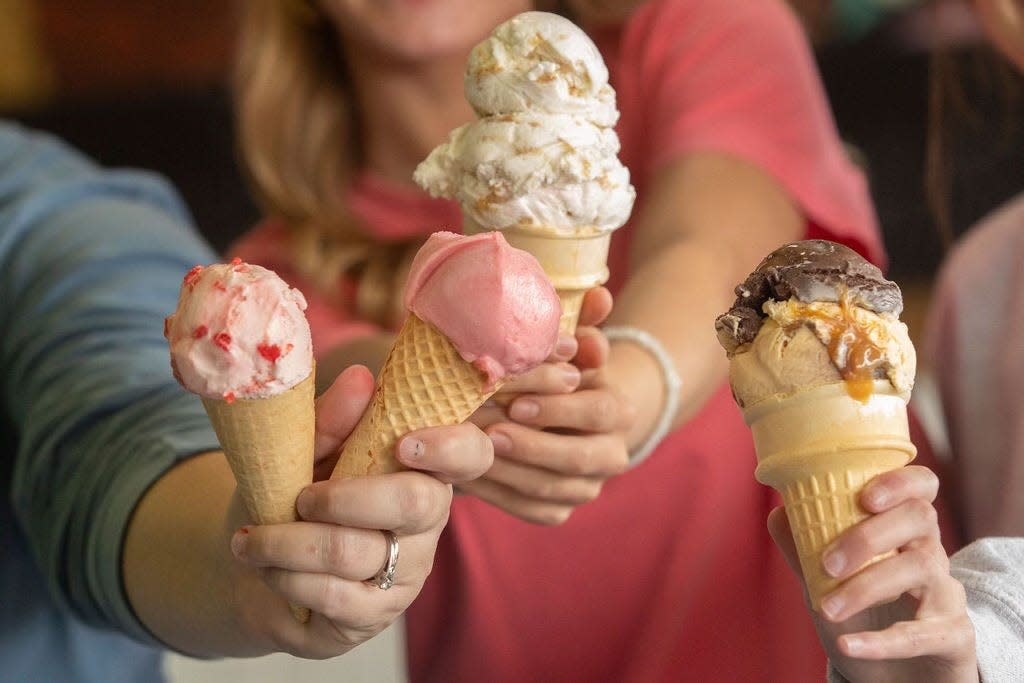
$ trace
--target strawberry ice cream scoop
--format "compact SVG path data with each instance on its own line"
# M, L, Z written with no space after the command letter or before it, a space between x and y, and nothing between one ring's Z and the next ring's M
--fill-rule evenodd
M196 267L184 277L176 312L166 319L164 332L170 346L171 362L176 377L185 388L204 397L231 401L237 398L265 398L285 392L309 376L313 366L312 346L309 326L304 314L307 304L301 292L290 287L272 271L236 260L230 263Z
M452 343L462 358L482 371L492 386L506 376L520 374L540 364L551 354L557 341L561 310L558 295L537 260L527 252L511 247L498 231L466 236L439 231L429 238L414 259L405 291L405 304L410 312L439 329Z

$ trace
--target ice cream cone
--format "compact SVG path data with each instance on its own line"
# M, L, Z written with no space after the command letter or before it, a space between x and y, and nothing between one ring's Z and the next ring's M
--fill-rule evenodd
M821 552L841 533L869 515L859 506L858 497L863 486L878 474L905 466L917 453L909 437L905 395L896 393L889 381L875 381L870 397L863 402L851 397L844 382L828 384L794 394L769 398L746 408L743 415L753 434L758 462L755 474L757 480L774 488L782 494L812 606L817 610L824 595L836 587L838 581L826 574L822 566Z
M500 384L488 388L485 374L462 358L450 340L435 327L410 313L391 350L379 375L374 396L370 405L346 442L331 478L339 478L388 473L406 469L394 457L395 443L408 432L426 427L455 425L463 422L499 388Z
M587 290L605 283L608 279L607 258L612 232L574 227L571 234L542 226L515 226L500 231L511 246L531 253L539 262L558 293L562 309L560 328L561 333L571 334L575 331L584 296ZM464 220L464 234L473 234L489 231L466 216Z
M250 516L258 524L275 524L296 521L295 501L300 491L312 481L315 426L314 399L314 371L298 385L278 395L256 399L236 399L231 402L203 397L203 402L237 482L239 492ZM293 614L302 623L309 619L309 610L292 605Z

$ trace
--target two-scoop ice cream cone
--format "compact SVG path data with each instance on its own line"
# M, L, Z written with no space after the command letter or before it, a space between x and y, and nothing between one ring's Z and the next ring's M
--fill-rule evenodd
M840 534L868 516L857 500L864 485L877 475L906 465L917 453L909 437L906 406L914 380L916 357L904 324L897 319L903 307L899 288L853 251L835 243L815 240L787 244L769 255L737 289L735 305L715 322L719 339L729 355L731 389L753 434L758 462L755 477L782 494L812 606L818 610L821 598L839 583L824 571L821 552Z
M619 141L614 129L619 116L605 64L596 46L580 28L561 16L543 12L524 12L499 26L471 52L465 72L465 94L479 118L453 131L447 142L437 147L416 170L415 180L433 195L457 199L462 207L466 235L500 229L511 245L534 254L557 289L563 309L561 331L571 333L575 328L585 291L608 281L607 256L612 232L627 221L636 195L627 170L618 159Z
M314 445L314 369L310 331L304 313L305 299L269 270L237 261L192 269L184 278L176 312L164 323L175 376L186 389L200 395L237 483L239 494L251 519L258 524L275 524L296 521L295 501L300 491L312 481ZM301 623L309 619L308 609L293 606L292 611Z

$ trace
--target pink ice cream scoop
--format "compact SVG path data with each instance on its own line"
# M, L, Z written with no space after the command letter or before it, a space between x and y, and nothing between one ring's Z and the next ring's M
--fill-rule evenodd
M309 376L313 366L312 346L309 326L304 313L307 304L301 292L290 287L272 271L234 259L231 263L195 267L184 278L176 312L166 319L164 333L170 346L172 368L179 382L190 391L205 397L232 401L236 398L267 398L287 391Z
M498 231L465 236L449 232L439 232L430 236L413 261L405 292L405 305L414 315L438 328L452 343L463 359L480 369L492 386L505 376L519 374L543 362L552 352L557 341L561 310L558 295L537 260L528 252L511 247Z

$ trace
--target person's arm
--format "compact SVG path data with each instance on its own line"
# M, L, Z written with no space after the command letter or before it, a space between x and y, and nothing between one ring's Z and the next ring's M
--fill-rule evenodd
M415 459L398 455L406 466L432 471L437 477L413 471L367 478L316 482L301 492L296 505L302 521L266 526L247 525L230 470L220 452L204 455L179 464L154 484L139 504L125 542L124 562L127 594L143 622L162 642L191 655L252 656L283 650L302 657L323 658L341 655L389 625L415 599L430 569L438 538L446 523L452 492L448 483L478 476L490 463L490 443L477 428L467 425L415 432L413 437L422 444ZM329 471L345 437L358 420L373 391L373 380L365 368L350 368L317 400L317 469ZM400 554L394 586L385 591L366 582L382 567L387 551L383 528L398 537ZM306 625L294 621L288 603L308 607L314 612Z
M669 353L681 380L679 408L673 418L677 425L694 415L725 378L727 365L713 334L712 320L732 303L734 288L766 254L784 243L808 236L814 224L816 235L850 243L857 247L878 245L878 231L864 181L850 163L836 131L805 35L787 7L777 2L750 3L739 0L716 2L659 2L640 7L622 49L646 49L647 57L621 75L639 81L621 88L628 97L645 97L645 118L651 139L637 173L644 190L634 211L635 229L626 284L619 294L609 324L633 326L651 334ZM614 342L608 370L613 382L639 410L629 441L632 448L650 432L663 405L664 378L649 352L630 341ZM879 251L867 255L877 260Z
M231 504L234 486L201 403L173 380L163 329L163 318L175 309L181 278L193 265L213 260L172 191L161 181L145 174L104 171L51 138L0 125L0 323L0 365L5 413L18 428L19 443L12 480L12 505L55 599L92 624L200 655L245 655L284 650L312 658L339 655L384 628L415 597L429 571L438 536L447 518L452 482L477 476L490 465L491 443L471 424L416 434L422 445L405 464L433 473L405 472L378 478L316 483L296 503L303 522L230 531L245 523L237 503ZM372 394L372 376L354 367L318 402L317 457L329 462ZM402 552L394 587L386 592L365 582L384 564L384 528L398 535ZM303 627L291 617L288 602L313 608L318 613Z
M186 211L169 187L153 175L102 170L50 137L0 123L0 326L5 331L0 346L0 366L5 410L17 427L19 439L11 492L14 510L55 598L91 624L119 629L143 640L149 639L123 595L120 565L122 537L136 503L149 485L178 460L218 446L201 406L175 385L162 335L163 318L173 310L183 272L213 256L192 230Z
M750 162L715 152L692 153L660 170L638 215L628 282L618 297L609 324L634 326L655 336L669 354L681 378L680 403L673 422L678 425L693 416L726 377L727 365L709 322L731 305L735 284L742 281L764 255L785 242L801 238L807 222L797 206L772 177ZM608 371L612 382L637 409L637 419L627 439L632 449L650 433L663 406L666 384L660 368L651 353L632 341L612 342Z
M950 557L950 574L966 588L967 609L976 632L976 653L979 672L983 681L1005 681L1019 677L1024 656L1024 538L986 538L972 543Z
M621 107L645 120L623 143L640 189L633 216L633 236L626 280L608 324L632 328L638 333L614 340L608 362L585 373L578 390L570 394L523 396L508 405L509 422L487 427L489 433L506 437L496 440L496 466L472 486L473 492L514 512L542 507L557 511L547 519L565 519L573 507L594 497L604 480L627 467L626 454L648 444L659 422L677 425L694 415L724 380L728 366L713 333L713 319L731 304L734 287L772 248L807 235L812 222L823 236L874 246L879 238L862 178L850 166L834 128L806 40L797 22L782 5L724 0L720 2L654 2L641 4L625 30L620 52L626 55L617 73ZM672 374L681 380L678 408L668 403ZM661 359L636 338L644 334L666 351Z

